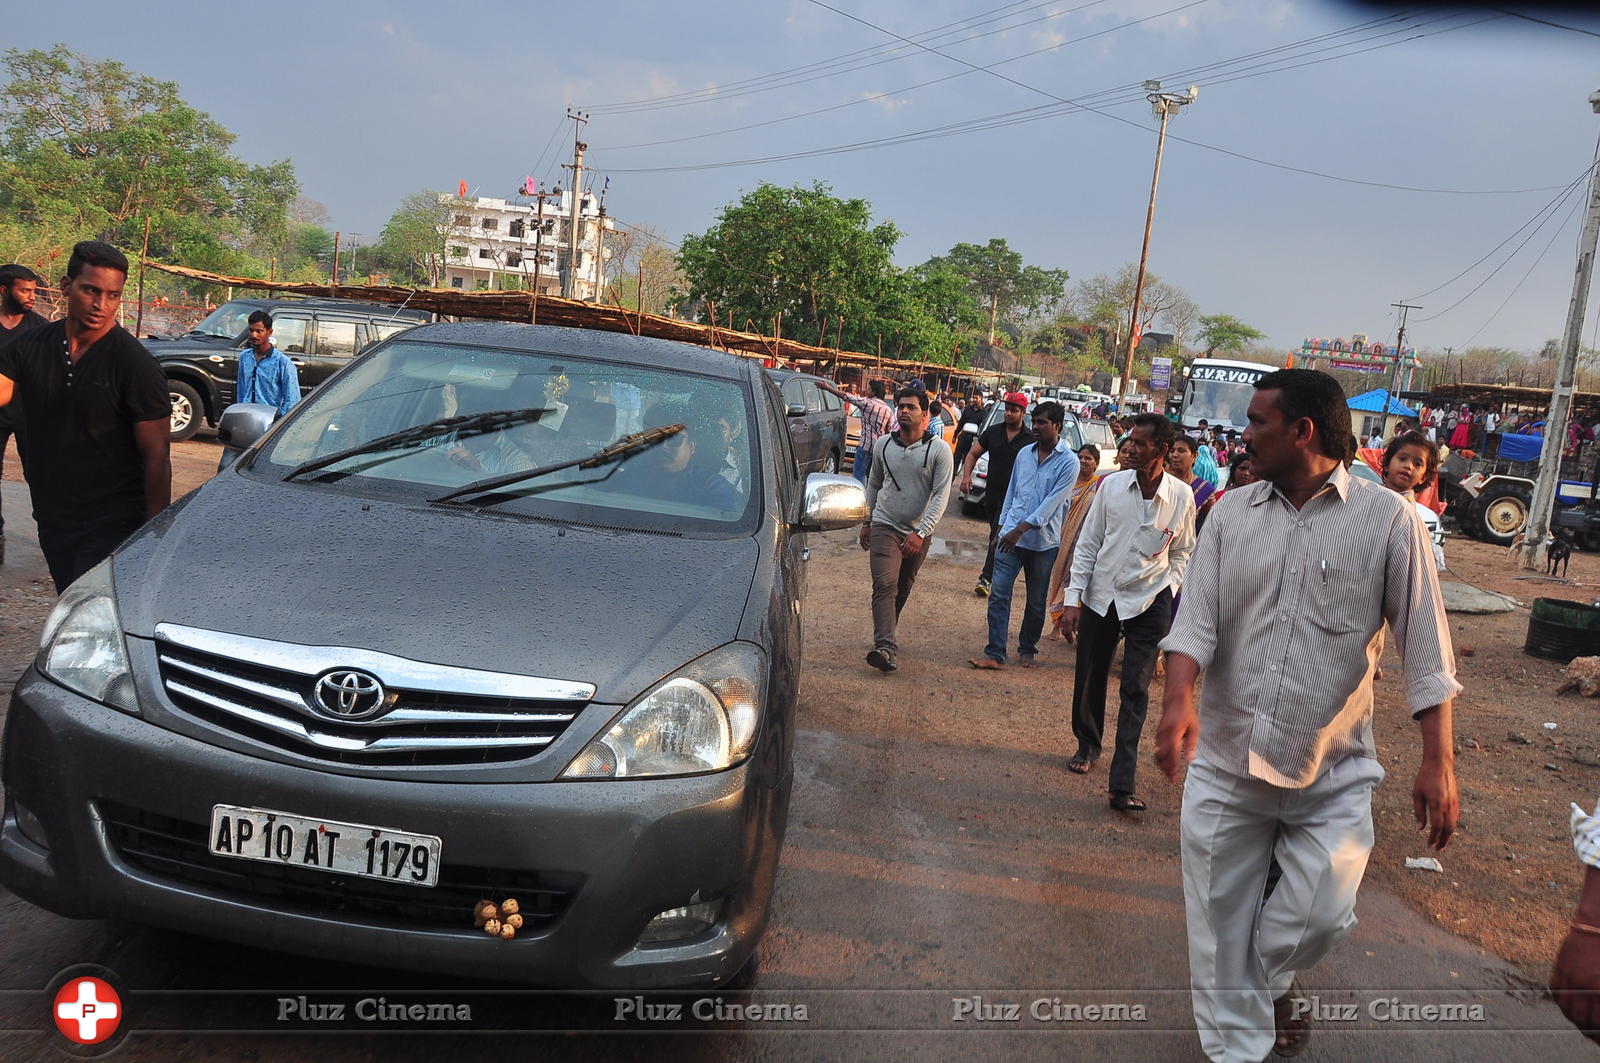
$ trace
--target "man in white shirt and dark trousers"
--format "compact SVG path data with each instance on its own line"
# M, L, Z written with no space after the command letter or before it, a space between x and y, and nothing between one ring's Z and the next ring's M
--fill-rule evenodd
M872 518L860 531L860 546L870 552L874 647L867 655L867 662L885 673L896 671L898 648L895 638L897 622L928 552L930 537L945 509L953 474L952 448L941 438L928 433L929 401L926 391L906 387L894 394L898 431L878 437L873 446L865 494Z
M1189 485L1165 472L1165 462L1177 432L1165 416L1146 412L1135 417L1125 446L1132 451L1133 466L1107 476L1098 490L1082 528L1070 571L1061 626L1070 640L1079 641L1071 718L1078 749L1067 766L1074 774L1087 774L1101 754L1109 668L1119 639L1125 639L1116 740L1109 780L1110 806L1120 811L1143 811L1146 806L1134 789L1138 747L1148 708L1148 693L1160 642L1170 629L1173 596L1181 586L1196 540L1194 495Z
M1338 381L1319 371L1291 368L1258 379L1245 438L1259 482L1232 490L1212 512L1189 569L1179 615L1162 647L1168 652L1164 708L1155 746L1159 767L1174 782L1189 762L1181 815L1181 849L1194 1013L1203 1049L1213 1061L1249 1061L1301 1052L1310 1034L1311 1004L1296 982L1354 928L1356 895L1374 839L1370 795L1383 776L1372 734L1373 682L1387 622L1404 665L1404 701L1419 725L1423 757L1412 790L1414 817L1433 848L1444 848L1456 827L1459 804L1453 769L1451 703L1458 692L1448 626L1427 536L1411 502L1397 493L1350 476L1351 417ZM1201 669L1207 675L1197 712L1193 687ZM1266 894L1273 859L1282 875Z

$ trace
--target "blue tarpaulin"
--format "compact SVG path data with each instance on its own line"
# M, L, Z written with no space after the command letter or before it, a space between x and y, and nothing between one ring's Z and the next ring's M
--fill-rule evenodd
M1509 460L1534 462L1539 460L1544 438L1542 435L1508 434L1501 435L1498 457Z

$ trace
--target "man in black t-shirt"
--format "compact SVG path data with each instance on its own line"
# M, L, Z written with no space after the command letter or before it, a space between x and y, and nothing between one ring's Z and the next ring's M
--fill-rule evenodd
M986 488L982 503L989 523L989 542L985 563L975 589L976 594L987 597L990 589L999 521L1016 456L1025 447L1036 441L1036 437L1024 420L1029 398L1021 392L1003 395L1004 421L981 433L968 452L961 471L960 493L964 495L970 492L973 472L980 457L989 453Z
M0 349L4 349L22 335L49 322L33 310L39 278L32 270L17 264L0 265ZM24 445L24 440L7 408L0 406L0 472L3 472L4 456L8 440L14 436L20 458ZM4 561L5 549L3 512L0 512L0 564Z
M66 319L37 328L0 351L0 407L10 406L27 442L22 464L29 484L40 544L58 593L113 552L126 536L170 503L170 400L164 376L148 350L115 322L128 267L125 255L107 243L85 240L74 247L61 287L66 307Z

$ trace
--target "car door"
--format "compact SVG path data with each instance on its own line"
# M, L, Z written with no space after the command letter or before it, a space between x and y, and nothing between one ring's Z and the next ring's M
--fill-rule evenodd
M821 457L817 452L813 414L806 397L806 382L799 377L790 377L782 383L782 396L786 407L802 407L806 412L786 418L788 432L801 474L809 473L821 465Z
M834 394L823 389L814 382L807 380L808 384L816 394L821 406L817 424L817 433L821 443L819 449L825 463L830 456L834 459L834 471L841 469L845 451L846 419L843 402Z

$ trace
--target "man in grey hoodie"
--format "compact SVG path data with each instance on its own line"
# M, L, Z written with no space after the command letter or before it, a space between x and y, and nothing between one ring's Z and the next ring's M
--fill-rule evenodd
M878 437L874 444L866 492L871 519L860 531L860 546L869 551L873 590L874 647L867 655L867 662L885 673L897 670L896 624L929 549L930 537L945 509L953 473L952 451L943 439L928 433L929 401L926 392L907 387L895 392L895 403L898 431Z

